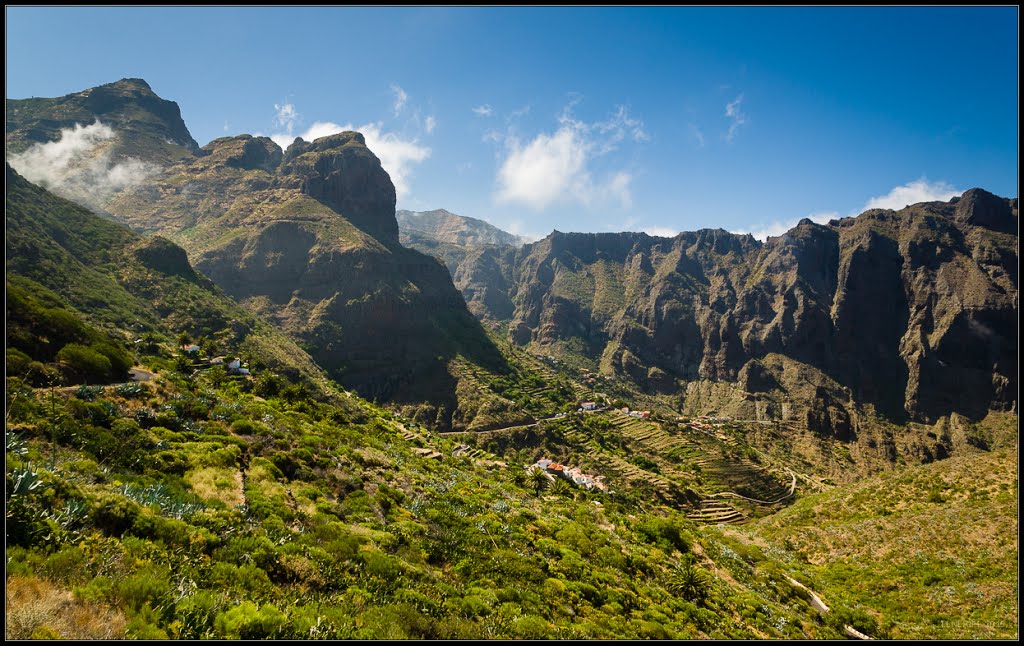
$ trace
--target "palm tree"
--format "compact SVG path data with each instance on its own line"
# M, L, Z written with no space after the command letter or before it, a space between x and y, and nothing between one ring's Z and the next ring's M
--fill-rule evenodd
M671 571L669 575L669 589L675 594L694 603L703 603L709 595L711 584L710 578L706 571L696 565L691 558L685 560Z
M549 486L550 482L549 476L547 475L545 471L539 468L536 468L531 471L530 477L530 481L537 495L539 496L541 492Z
M575 492L575 487L566 480L559 477L551 486L551 493L564 496L572 496Z

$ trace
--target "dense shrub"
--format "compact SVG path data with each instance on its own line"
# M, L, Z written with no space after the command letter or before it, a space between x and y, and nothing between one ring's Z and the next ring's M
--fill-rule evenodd
M74 343L69 343L58 352L57 359L63 370L66 377L70 380L76 382L82 381L101 382L108 380L111 376L112 366L110 359L93 348Z

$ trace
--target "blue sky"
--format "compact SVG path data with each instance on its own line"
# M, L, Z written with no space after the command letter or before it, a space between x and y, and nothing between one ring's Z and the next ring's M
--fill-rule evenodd
M1003 196L1018 196L1018 11L1017 7L679 8L186 8L48 8L6 7L7 97L58 96L127 77L144 77L158 94L179 103L186 124L200 145L222 136L257 132L284 142L347 127L360 128L391 174L399 193L399 209L445 209L486 220L515 233L539 236L551 231L643 230L663 234L708 227L777 235L804 216L819 219L856 214L868 205L886 206L952 195L978 185Z

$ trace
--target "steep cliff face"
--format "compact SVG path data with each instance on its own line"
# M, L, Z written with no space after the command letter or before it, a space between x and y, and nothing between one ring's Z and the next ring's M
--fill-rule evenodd
M788 232L765 243L719 230L704 230L667 239L639 234L565 234L557 232L518 251L482 249L456 267L457 283L480 318L508 324L512 341L546 352L583 356L608 374L625 377L649 390L673 394L690 382L725 382L737 385L734 395L749 402L748 414L780 417L783 401L789 416L831 435L850 436L856 424L856 406L865 405L888 419L932 421L956 412L977 419L990 410L1015 410L1017 381L1017 203L974 188L949 203L920 203L898 211L876 210L821 226L806 219ZM752 393L783 393L763 400L759 414ZM766 361L774 356L808 369L782 369L781 360ZM796 381L805 380L814 388L809 392Z
M288 149L278 173L280 185L299 188L303 193L344 215L350 223L387 245L394 246L398 241L398 226L394 215L396 198L394 186L375 155L366 147L363 135L355 132L346 132L325 137L309 143L297 139Z

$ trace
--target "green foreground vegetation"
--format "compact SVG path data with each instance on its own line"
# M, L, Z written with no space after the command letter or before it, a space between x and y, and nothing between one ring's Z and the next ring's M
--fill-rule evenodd
M1007 451L977 454L888 473L853 487L809 496L777 514L742 526L700 525L625 476L613 479L613 494L593 493L558 482L549 487L530 476L521 463L538 453L567 450L575 426L614 456L613 424L594 415L557 422L534 449L490 444L508 466L452 455L461 435L443 438L356 397L318 401L306 383L265 370L250 377L229 376L219 367L200 369L155 354L141 360L160 375L151 382L39 389L17 376L7 381L7 638L840 638L847 624L874 637L1015 636L1015 536L1012 510L1016 501L1015 460ZM815 612L808 593L788 577L823 595L832 612ZM977 469L985 479L968 483Z

